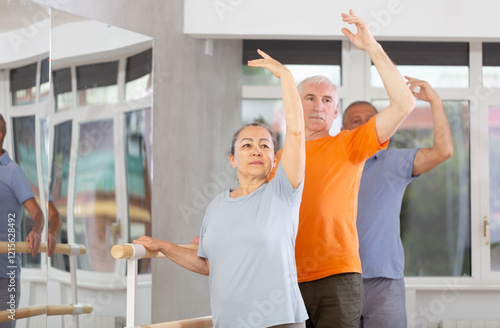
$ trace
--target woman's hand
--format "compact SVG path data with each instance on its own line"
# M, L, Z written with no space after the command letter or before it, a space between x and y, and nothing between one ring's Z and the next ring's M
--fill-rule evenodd
M164 241L144 235L134 240L133 243L143 245L148 251L153 252L161 251L163 242Z
M253 67L263 67L269 70L272 74L278 78L281 78L284 72L289 72L289 71L286 67L276 60L274 59L264 52L258 48L257 52L262 56L262 59L257 59L248 61L248 66Z

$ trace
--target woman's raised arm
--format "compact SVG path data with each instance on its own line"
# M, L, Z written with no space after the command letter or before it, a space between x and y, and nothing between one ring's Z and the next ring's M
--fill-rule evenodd
M281 80L284 113L286 125L286 131L282 156L281 160L286 175L294 188L298 187L304 177L305 165L305 143L304 118L302 104L298 90L291 72L283 65L271 57L261 50L256 50L263 58L249 61L248 65L252 67L263 67L269 70L274 75Z

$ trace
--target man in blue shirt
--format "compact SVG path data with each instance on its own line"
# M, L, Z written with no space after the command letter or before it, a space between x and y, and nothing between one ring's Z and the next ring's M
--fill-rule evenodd
M416 177L430 170L453 155L453 146L450 129L441 99L427 82L405 76L411 91L420 86L420 92L412 92L416 98L430 103L433 117L433 144L432 148L410 149L395 149L381 150L365 162L359 189L357 223L359 242L359 249L362 266L363 288L363 303L360 327L388 327L395 328L407 326L404 277L404 253L400 236L400 213L403 194L408 184ZM370 103L361 101L351 104L346 110L343 117L343 129L352 130L364 124L378 113Z
M34 257L38 252L44 225L44 219L43 214L35 199L30 185L26 177L19 166L11 160L7 151L3 149L3 144L6 134L6 122L0 113L0 241L5 241L9 242L9 249L13 250L6 254L0 254L0 310L8 310L17 308L20 294L20 281L21 259L20 254L15 252L14 241L21 241L21 225L23 206L24 206L33 220L33 228L25 240L30 243L32 251L31 253ZM15 327L15 321L0 323L0 328L9 327Z

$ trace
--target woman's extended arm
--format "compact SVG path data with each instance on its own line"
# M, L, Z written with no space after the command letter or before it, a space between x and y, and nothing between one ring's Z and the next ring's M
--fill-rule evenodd
M305 165L305 144L304 117L302 103L293 77L290 71L280 63L272 58L261 50L256 50L264 58L249 61L248 65L254 67L263 67L267 69L280 79L282 88L284 113L285 114L286 130L282 158L282 164L286 175L294 188L298 187L304 177Z
M143 235L133 242L137 244L141 244L150 251L154 252L158 251L162 253L172 261L189 270L204 275L209 275L209 264L208 259L199 257L196 250L182 247L170 242Z

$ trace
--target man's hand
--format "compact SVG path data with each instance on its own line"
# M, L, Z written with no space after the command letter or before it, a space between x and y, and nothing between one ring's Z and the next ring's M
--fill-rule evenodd
M29 242L31 249L31 253L34 258L38 252L38 250L40 245L41 239L40 234L38 231L32 230L28 235L26 239L27 242Z
M343 21L349 24L355 24L357 29L357 34L353 34L350 30L346 28L342 28L342 31L347 38L357 47L362 50L366 51L372 46L378 44L371 32L368 24L355 15L353 10L351 9L349 13L350 14L342 13Z
M55 249L56 243L56 236L53 234L49 232L48 235L48 246L47 253L50 258L52 256Z
M39 246L41 241L41 234L43 230L44 226L44 217L42 212L38 204L34 198L30 198L23 203L23 205L33 220L33 227L31 231L27 236L26 241L30 243L30 246L32 251L31 253L33 257L38 253Z
M435 101L439 101L441 100L439 96L429 84L428 82L411 77L405 76L405 79L408 79L407 84L412 93L417 99L425 101L431 103ZM412 91L419 87L420 89L419 93Z

